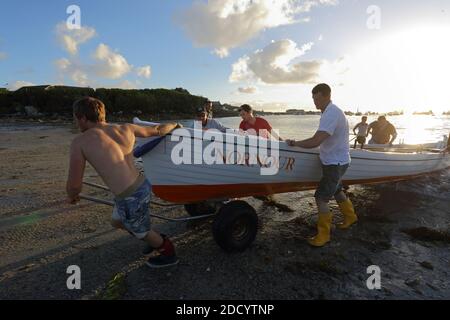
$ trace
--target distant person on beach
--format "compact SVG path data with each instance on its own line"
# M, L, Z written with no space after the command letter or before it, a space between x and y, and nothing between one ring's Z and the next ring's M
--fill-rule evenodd
M344 112L331 102L331 88L326 84L318 84L312 91L314 103L317 109L321 110L322 114L318 130L312 138L301 141L290 140L286 140L288 145L309 149L320 147L320 158L322 165L322 177L315 193L315 198L319 213L317 228L318 231L316 236L308 240L309 244L316 247L321 247L330 241L332 214L328 203L334 197L338 204L341 212L344 217L344 221L337 226L341 229L347 229L358 220L352 203L343 191L342 179L348 168L351 163L349 145L349 125Z
M368 144L389 144L391 147L397 136L397 132L395 127L387 120L385 116L380 116L377 121L375 121L370 124L367 132L367 136L371 133L372 137Z
M355 126L353 130L354 134L356 135L356 139L354 145L354 149L356 149L357 144L361 144L361 149L363 148L365 143L366 143L366 139L369 126L367 122L367 116L362 116L362 121ZM358 132L355 131L358 130Z
M196 121L195 119L192 125L192 128L194 128L196 122L200 122L203 130L214 129L216 129L224 133L225 133L228 128L223 125L222 123L217 120L210 118L208 118L208 112L203 107L199 107L196 111Z
M264 118L254 116L252 107L246 103L240 107L240 115L242 119L241 124L240 122L239 130L248 134L253 135L260 136L264 138L269 139L272 135L276 139L283 140L274 133L276 132L272 132L272 127L267 120L263 119Z
M134 124L114 125L106 123L106 112L104 104L100 100L89 97L85 97L75 102L73 106L73 113L75 122L82 133L73 140L70 150L70 165L66 189L69 203L74 204L80 200L79 194L82 190L83 178L86 162L91 164L114 195L115 205L112 216L112 226L126 230L137 238L146 242L148 246L143 254L149 254L154 251L160 254L147 260L147 265L156 268L169 266L179 263L176 255L174 246L168 238L152 230L149 214L149 208L151 192L151 184L135 169L133 153L136 137L165 136L177 127L176 123L147 127L142 127Z

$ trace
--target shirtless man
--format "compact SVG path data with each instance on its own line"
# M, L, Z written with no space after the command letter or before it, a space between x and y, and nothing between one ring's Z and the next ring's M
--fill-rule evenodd
M73 111L75 121L82 134L73 140L70 150L70 166L66 188L69 203L74 204L80 200L79 195L82 189L83 178L85 167L87 161L92 165L115 196L115 205L112 217L112 225L116 228L125 229L139 239L144 241L160 254L148 259L147 265L155 268L173 265L178 263L173 244L168 238L157 233L151 229L149 209L151 190L151 185L138 171L134 165L133 148L135 144L135 137L163 136L169 133L178 126L174 123L149 127L143 127L131 124L117 125L108 124L105 119L106 112L104 104L98 99L87 97L74 102Z

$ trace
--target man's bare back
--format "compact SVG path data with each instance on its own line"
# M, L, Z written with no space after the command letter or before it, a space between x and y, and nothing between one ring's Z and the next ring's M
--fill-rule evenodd
M81 191L86 160L90 163L102 178L104 182L116 196L123 192L135 182L139 174L134 164L132 151L135 143L135 137L147 137L166 134L173 130L177 125L176 123L168 124L152 127L143 127L131 124L119 125L112 125L105 122L84 125L77 122L83 133L72 141L71 150L69 174L67 188L71 202L78 201L77 196Z
M101 177L105 183L115 195L120 194L136 181L139 174L134 164L132 151L135 143L135 135L128 125L112 125L106 124L87 131L74 140L74 144L77 144L84 157L94 168Z

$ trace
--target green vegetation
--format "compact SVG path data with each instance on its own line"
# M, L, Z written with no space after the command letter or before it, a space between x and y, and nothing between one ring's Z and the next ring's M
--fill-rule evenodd
M13 114L19 112L23 112L25 106L33 106L39 112L44 115L71 116L73 103L78 99L85 96L89 96L97 98L105 102L108 115L117 115L125 117L144 114L147 118L158 119L181 117L191 118L195 113L195 109L205 103L207 99L203 97L191 95L186 89L181 88L177 88L173 90L163 89L126 90L120 89L99 89L58 86L34 86L32 87L24 87L16 91L12 92L5 90L0 90L0 114Z
M96 292L94 298L94 299L99 300L118 300L122 298L126 294L127 290L126 281L126 277L124 273L118 273L109 281L105 288Z

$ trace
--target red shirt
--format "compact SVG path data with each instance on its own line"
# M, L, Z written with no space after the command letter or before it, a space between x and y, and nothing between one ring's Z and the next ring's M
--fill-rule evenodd
M256 121L253 125L247 122L243 121L240 123L240 127L239 128L244 131L252 130L256 131L253 134L259 135L265 138L269 137L268 133L270 133L272 129L272 128L268 122L264 119L259 117L255 117ZM261 132L259 131L262 130Z

